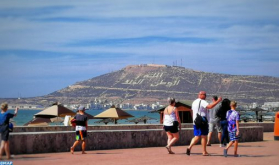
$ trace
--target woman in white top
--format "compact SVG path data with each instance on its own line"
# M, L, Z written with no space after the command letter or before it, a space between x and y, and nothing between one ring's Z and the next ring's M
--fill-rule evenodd
M168 137L168 142L166 147L170 155L175 153L173 151L172 153L171 146L179 139L178 126L181 131L181 124L178 112L175 106L175 99L173 98L168 98L169 104L170 105L166 107L164 111L163 120L164 130L165 130Z

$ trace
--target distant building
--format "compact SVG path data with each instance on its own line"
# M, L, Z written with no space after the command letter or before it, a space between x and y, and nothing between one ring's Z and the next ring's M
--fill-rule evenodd
M34 109L35 110L39 109L43 109L45 108L41 105L37 105L27 104L9 104L8 107L8 109L15 109L17 107L20 109Z
M251 108L253 109L259 106L258 103L255 102L251 104Z
M268 110L272 108L278 108L279 106L279 102L265 102L262 106L263 109L267 109Z

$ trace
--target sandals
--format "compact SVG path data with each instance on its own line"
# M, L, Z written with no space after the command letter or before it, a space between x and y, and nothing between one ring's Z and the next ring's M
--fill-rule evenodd
M206 154L203 154L203 156L212 156L208 153L204 153Z
M186 153L189 157L190 155L190 150L191 149L187 148Z
M74 152L74 148L72 147L70 147L70 151L72 155Z
M169 154L176 154L172 151L171 151L170 147L166 146L167 151L168 149Z

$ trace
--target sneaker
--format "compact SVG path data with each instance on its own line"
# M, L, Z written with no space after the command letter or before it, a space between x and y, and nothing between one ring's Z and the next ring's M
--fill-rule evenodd
M211 146L211 144L207 144L207 146Z
M227 149L224 149L223 154L224 152L224 157L227 157Z

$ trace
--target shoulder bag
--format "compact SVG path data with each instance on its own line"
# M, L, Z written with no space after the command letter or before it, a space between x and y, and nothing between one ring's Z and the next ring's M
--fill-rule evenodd
M201 128L206 128L208 126L208 122L206 117L202 117L201 115L200 109L201 100L200 99L198 111L199 112L200 112L200 113L200 114L198 112L197 115L196 113L196 117L194 121L194 122L196 126L196 127Z

